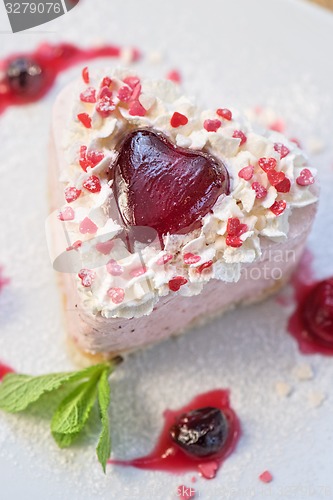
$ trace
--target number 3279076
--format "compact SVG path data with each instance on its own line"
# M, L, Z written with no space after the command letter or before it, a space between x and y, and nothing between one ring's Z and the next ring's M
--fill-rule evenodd
M53 13L58 14L62 12L61 4L59 3L48 2L42 3L43 2L35 3L36 2L9 3L9 2L5 4L6 8L8 14L37 14L37 13L41 14L46 13L48 14Z

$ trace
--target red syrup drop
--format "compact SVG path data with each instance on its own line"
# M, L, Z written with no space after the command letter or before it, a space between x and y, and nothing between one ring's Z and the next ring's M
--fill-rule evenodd
M4 377L4 376L8 374L8 373L12 373L15 371L12 368L7 365L0 362L0 382Z
M164 413L164 425L156 446L150 454L131 460L121 460L113 459L108 462L111 464L134 467L146 470L159 470L179 474L191 471L199 472L201 476L207 479L211 479L215 477L217 471L235 449L241 434L241 427L237 416L230 405L229 394L229 390L218 389L200 395L196 397L183 407L177 410L166 410ZM203 457L197 457L188 455L178 446L174 442L171 437L169 432L171 427L175 424L177 418L186 413L202 407L214 407L220 409L226 417L228 424L228 435L224 444L220 451L214 455Z
M320 354L328 356L333 356L333 277L320 281L314 281L311 266L312 258L308 252L307 252L292 280L292 284L294 289L294 294L297 304L296 309L289 319L288 326L289 333L297 340L300 351L304 354Z
M80 62L95 59L101 57L114 57L116 58L121 56L121 48L110 45L106 45L91 49L82 49L70 44L64 43L51 45L47 43L43 43L34 51L30 53L19 53L8 57L0 62L0 113L4 112L6 108L12 105L23 105L37 101L43 97L52 87L59 73ZM137 60L140 56L137 50L133 48L133 61Z

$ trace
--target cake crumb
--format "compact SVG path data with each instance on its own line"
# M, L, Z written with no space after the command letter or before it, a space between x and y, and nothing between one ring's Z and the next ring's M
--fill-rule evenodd
M293 373L299 381L305 381L312 380L314 377L314 372L312 368L309 364L301 364L296 367L293 371Z
M321 391L317 390L309 393L308 398L309 403L310 407L315 408L317 408L321 406L325 400L326 399L326 395Z
M276 383L275 388L277 394L281 397L286 397L290 396L293 391L293 389L291 385L286 382L280 381Z
M267 470L265 471L259 475L259 480L263 482L264 483L270 483L273 479L273 477L271 473Z

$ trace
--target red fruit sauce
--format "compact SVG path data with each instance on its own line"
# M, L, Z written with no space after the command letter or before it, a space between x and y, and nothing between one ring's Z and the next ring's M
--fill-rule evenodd
M288 323L288 332L297 340L300 349L303 354L320 354L329 356L333 356L333 277L320 281L314 281L312 277L311 264L311 257L307 253L292 281L295 298L297 302L297 306Z
M146 226L154 229L161 235L169 232L173 234L186 232L200 226L200 219L207 214L222 193L229 194L229 175L224 165L208 154L200 152L195 152L175 146L168 141L162 134L153 132L149 130L137 130L127 136L121 145L118 159L112 174L114 178L113 188L118 207L125 224L129 226Z
M147 470L157 470L180 474L191 471L199 472L205 479L211 479L215 477L217 471L228 457L235 449L241 434L241 428L240 423L234 411L230 405L228 390L217 389L200 395L191 400L190 403L177 410L166 410L164 413L164 425L156 446L151 453L146 456L137 458L132 460L121 460L111 459L109 463L118 465L134 467ZM183 414L202 407L214 407L220 409L226 417L229 425L229 430L227 440L219 453L204 458L187 455L181 448L174 443L170 436L169 431L179 416Z
M57 75L71 66L84 61L102 57L121 57L121 48L110 45L106 45L91 49L82 49L68 43L54 44L43 43L34 51L30 53L18 53L0 61L0 73L2 76L0 83L0 113L4 111L9 105L22 105L37 101L45 95L50 89L54 83ZM139 52L133 48L133 60L139 59ZM88 84L89 81L89 74L87 70L83 73L83 77Z
M15 371L12 368L5 364L3 364L0 360L0 382L3 378L3 377L9 373L13 373Z

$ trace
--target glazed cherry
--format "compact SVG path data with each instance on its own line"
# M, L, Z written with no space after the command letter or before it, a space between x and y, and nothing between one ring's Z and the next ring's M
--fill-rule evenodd
M148 130L138 130L129 134L121 144L117 161L110 175L114 179L113 188L119 211L126 226L147 226L153 228L161 235L169 233L185 233L200 226L200 219L208 213L220 195L229 193L229 175L224 165L213 157L206 153L175 147L164 135Z
M38 95L43 84L43 73L41 68L38 63L31 59L23 57L20 57L9 62L7 67L6 74L10 89L16 94L23 94L31 96Z
M327 345L333 346L333 278L330 278L319 283L312 289L305 299L302 310L303 322L310 335L322 341Z
M187 454L199 457L205 457L214 455L220 451L225 443L228 435L228 423L226 418L220 409L212 407L206 407L191 411L180 416L174 425L170 428L170 434L174 442L182 448Z

